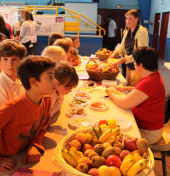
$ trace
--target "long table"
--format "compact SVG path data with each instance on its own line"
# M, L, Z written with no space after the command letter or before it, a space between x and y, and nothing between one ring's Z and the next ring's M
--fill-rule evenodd
M17 154L10 157L12 159L16 162L16 166L14 170L12 170L8 172L4 172L0 171L0 176L8 176L12 175L12 174L16 168L21 167L29 168L31 169L48 171L55 172L59 172L62 170L61 169L57 167L57 163L55 159L55 150L57 145L61 139L69 133L73 131L68 126L68 120L70 119L65 116L65 113L68 108L70 108L69 103L70 99L74 98L73 97L73 93L76 92L76 88L71 91L72 92L65 96L64 99L61 109L61 110L56 113L51 119L51 125L47 130L42 143L46 150L44 154L41 158L39 162L23 164L23 160L26 149L23 150ZM132 129L129 131L125 132L125 134L132 135L137 137L140 138L141 136L134 117L132 111L130 110L126 110L119 107L110 99L109 98L105 98L106 93L104 92L105 88L101 86L97 86L91 94L91 98L89 101L101 100L106 102L109 104L109 108L107 111L103 112L98 112L90 110L89 107L86 107L87 111L87 116L92 118L92 122L95 123L97 120L115 118L122 118L130 120L132 123ZM154 172L153 171L150 175L151 176L155 176ZM79 86L80 86L82 81L79 81Z

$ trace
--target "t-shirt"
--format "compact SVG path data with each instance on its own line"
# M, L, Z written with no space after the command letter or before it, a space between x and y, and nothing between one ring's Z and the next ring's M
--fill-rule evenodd
M36 30L37 27L37 29L40 28L38 24L33 21L31 21L32 29L31 42L32 43L37 43L37 39Z
M20 32L20 36L23 37L20 42L22 43L26 43L30 41L31 41L32 29L31 22L27 20L28 21L24 21L21 27Z
M28 98L26 94L23 95L18 98L14 99L7 102L2 106L0 108L0 158L3 157L7 157L11 155L16 154L28 145L32 144L38 147L40 152L43 153L45 149L42 145L42 141L47 127L49 123L50 115L51 99L48 95L43 97L40 105L35 104Z
M159 72L155 72L146 77L142 78L138 83L135 88L136 89L141 91L149 96L148 99L139 105L133 108L132 109L134 115L138 126L139 128L147 130L157 130L163 128L164 124L164 116L165 96L165 90L164 83L161 76Z
M108 32L108 37L111 37L109 38L114 37L115 37L115 31L113 30L115 30L117 26L116 27L116 22L113 20L112 19L109 23Z

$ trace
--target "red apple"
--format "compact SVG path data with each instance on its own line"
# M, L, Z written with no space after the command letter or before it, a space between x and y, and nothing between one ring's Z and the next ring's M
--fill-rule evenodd
M131 152L135 150L137 150L137 146L136 143L138 139L139 138L133 137L129 139L125 142L125 149L130 151Z
M120 168L120 167L122 163L121 159L115 155L111 155L109 156L108 156L106 160L106 164L108 167L111 166L115 166L119 168Z
M122 161L123 161L125 157L129 154L131 153L127 150L123 150L120 155L121 156L119 156Z

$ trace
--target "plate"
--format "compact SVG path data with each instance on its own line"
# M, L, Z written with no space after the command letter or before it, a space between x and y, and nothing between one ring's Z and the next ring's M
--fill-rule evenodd
M92 81L85 81L81 83L81 86L90 87L95 88L96 87L96 83ZM88 86L89 83L94 83L94 85L92 86Z
M80 114L81 116L86 116L87 115L87 110L84 108L83 107L73 107L67 110L65 114L66 115L66 117L70 118L79 115L79 114L77 114L77 110L78 110L82 108L83 112L82 114ZM72 112L73 114L70 113ZM75 112L73 113L73 112ZM75 113L75 114L74 114Z
M92 87L88 87L83 86L79 87L77 89L78 92L89 92L89 93L93 92L93 88Z
M95 111L99 111L100 112L105 111L109 109L109 105L106 103L102 101L94 101L90 103L89 106L90 109ZM93 104L99 105L95 107L94 107ZM100 108L100 106L101 106L101 107Z
M74 98L84 98L88 99L91 98L91 94L88 92L75 92L73 95Z
M120 126L120 130L123 132L124 132L128 131L132 129L132 125L131 121L126 119L120 118L114 118L115 121L116 119L116 125L119 125Z
M74 98L70 100L69 105L73 107L74 106L83 107L88 106L89 102L87 99L83 98L75 98L77 99ZM81 103L82 100L84 103ZM76 100L78 100L77 102L76 104ZM74 102L75 102L75 103L74 104Z
M85 126L89 126L93 123L92 122L91 118L82 116L75 116L77 117L73 117L69 120L68 125L68 127L74 130L75 130L80 127Z

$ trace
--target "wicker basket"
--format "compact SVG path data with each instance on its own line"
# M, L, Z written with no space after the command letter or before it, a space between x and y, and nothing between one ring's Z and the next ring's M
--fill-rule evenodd
M67 163L66 162L62 156L61 151L62 149L69 148L68 146L68 142L69 142L74 139L75 139L76 135L81 132L86 133L93 133L93 131L92 127L86 127L88 126L79 128L75 131L71 133L70 133L63 138L58 144L56 148L55 154L56 158L57 162L58 160L58 165L64 170L71 176L87 176L89 175L80 172L71 166ZM146 168L142 171L135 176L146 176L150 174L152 172L154 164L154 157L150 149L149 150L149 160L148 167Z
M100 54L96 53L97 56L99 60L103 61L108 59L110 55L111 54ZM104 48L100 48L99 50L103 49Z
M118 75L120 71L120 69L116 72L106 72L98 71L90 70L86 68L85 68L88 74L90 79L96 81L102 81L103 79L110 80L116 80L116 78ZM96 61L94 60L89 60L87 63L87 65L89 61L94 61L96 64Z

